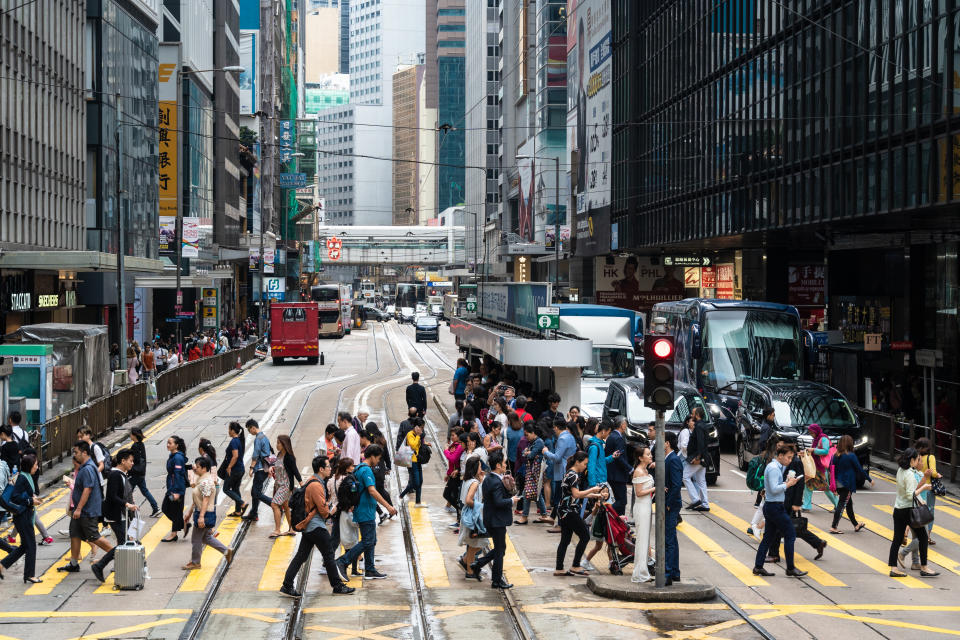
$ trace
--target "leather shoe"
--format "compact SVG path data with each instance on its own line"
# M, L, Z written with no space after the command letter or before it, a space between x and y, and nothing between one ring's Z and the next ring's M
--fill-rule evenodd
M498 589L509 589L513 587L513 585L503 580L491 584L491 588Z
M688 510L696 510L700 507L702 503L701 501L696 501L698 502L693 502L684 507Z
M668 586L672 586L674 579L669 577L665 579L665 586L670 587Z
M825 549L827 545L826 541L821 541L817 549L817 553L814 560L819 560L823 555Z
M774 573L769 571L762 567L754 567L752 571L754 575L760 576L764 576L768 577L774 575Z
M801 577L807 575L808 572L794 568L786 571L786 576L797 577Z
M479 576L481 571L481 567L477 561L475 561L471 563L470 562L469 571L476 576Z

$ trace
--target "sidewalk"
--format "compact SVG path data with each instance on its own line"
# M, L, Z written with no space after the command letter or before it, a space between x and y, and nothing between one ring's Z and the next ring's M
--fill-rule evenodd
M207 391L243 373L264 360L255 357L243 365L241 369L235 369L214 380L202 383L157 405L153 410L146 412L127 422L120 428L109 432L99 440L109 451L117 444L128 439L130 429L137 427L144 429L150 424L183 407L190 399ZM40 477L40 489L47 489L59 483L62 477L73 470L73 462L70 456L65 456L62 462L45 461L44 465L53 464L49 468L45 468Z

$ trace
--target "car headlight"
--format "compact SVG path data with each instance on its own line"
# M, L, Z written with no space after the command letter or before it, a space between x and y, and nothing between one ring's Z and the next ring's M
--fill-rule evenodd
M721 409L719 405L712 403L708 404L709 411L715 416L721 415Z
M863 435L856 441L854 447L856 448L860 448L867 445L869 441L868 437L865 435Z

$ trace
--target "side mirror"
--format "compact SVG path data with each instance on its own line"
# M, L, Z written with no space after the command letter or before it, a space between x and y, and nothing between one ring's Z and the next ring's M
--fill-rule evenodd
M702 350L702 341L700 325L697 323L691 324L691 355L693 359L698 360L701 358Z

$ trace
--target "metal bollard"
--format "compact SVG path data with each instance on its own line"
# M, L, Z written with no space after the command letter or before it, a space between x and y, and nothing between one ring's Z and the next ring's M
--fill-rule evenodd
M320 365L324 365L325 363L325 357L323 352L320 353L319 363Z

